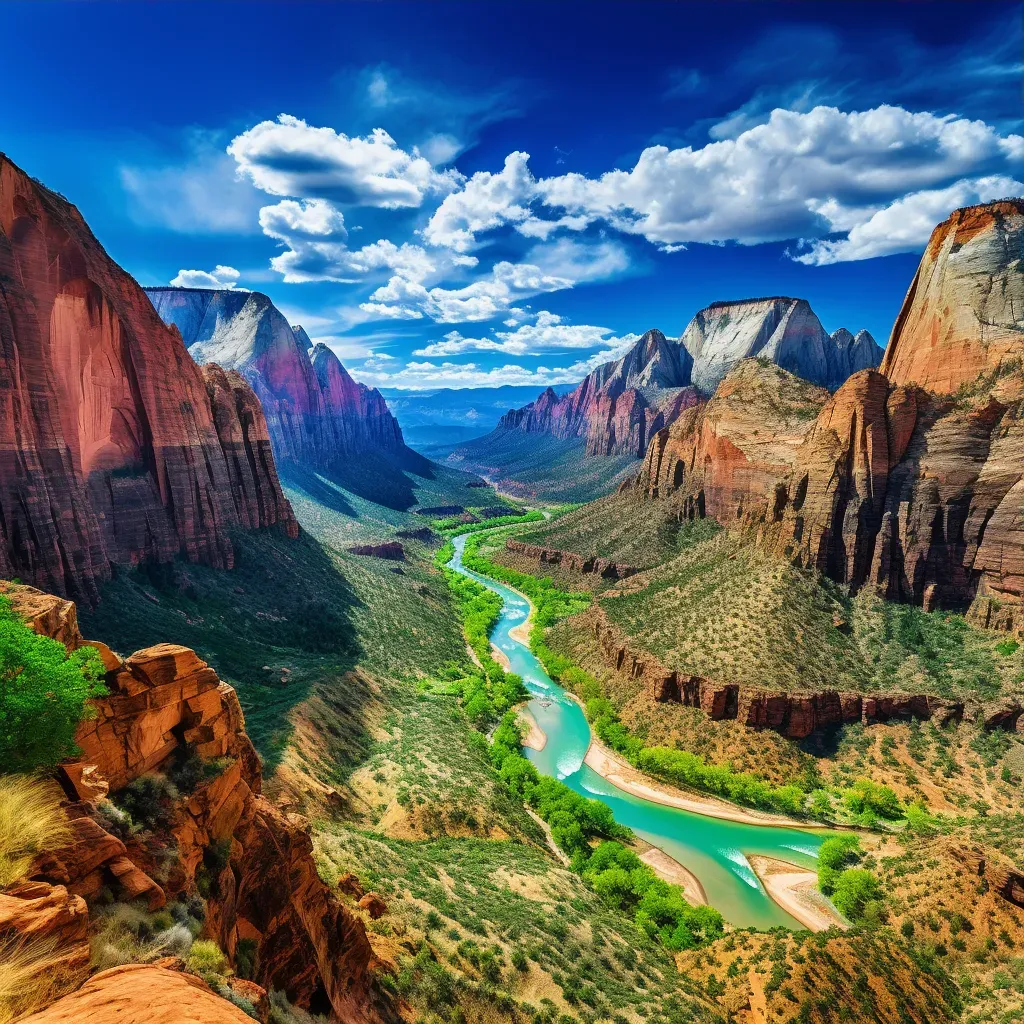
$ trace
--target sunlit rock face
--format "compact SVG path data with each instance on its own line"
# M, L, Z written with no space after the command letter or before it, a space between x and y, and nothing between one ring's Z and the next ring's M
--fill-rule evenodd
M259 447L267 435L259 404L243 380L233 381L230 400L221 394L216 409L202 369L189 357L178 332L163 324L139 285L109 258L75 207L0 157L0 576L17 576L56 592L95 600L97 582L110 575L111 563L136 564L144 560L167 561L178 555L226 568L234 562L229 532L240 525L296 527L289 504L281 493L272 457ZM244 474L233 473L230 465L251 452L253 457ZM231 436L230 450L221 442Z
M849 586L877 585L888 597L934 607L966 607L980 624L1015 629L1024 627L1024 377L1024 278L1020 262L1024 204L1013 200L957 211L934 232L897 322L880 372L868 369L853 374L833 395L809 390L763 361L743 361L722 380L711 400L652 438L637 486L651 496L683 491L694 499L686 506L752 533L766 550L820 570Z
M896 384L916 384L932 392L948 394L975 382L980 375L991 375L1018 366L1024 354L1024 276L1020 267L1024 251L1024 200L1014 199L960 209L935 228L897 319L881 370Z
M404 446L400 429L379 391L354 382L333 352L324 344L313 345L303 328L291 325L265 294L232 289L151 288L146 290L162 319L179 329L191 354L198 363L214 362L241 373L250 383L264 409L277 461L325 471L353 454L370 449L394 450Z
M866 330L854 335L844 328L828 335L806 300L783 297L766 298L714 303L696 314L685 329L680 340L692 359L692 383L704 395L711 395L727 373L743 359L756 357L768 360L809 382L835 390L855 371L879 366L883 353Z

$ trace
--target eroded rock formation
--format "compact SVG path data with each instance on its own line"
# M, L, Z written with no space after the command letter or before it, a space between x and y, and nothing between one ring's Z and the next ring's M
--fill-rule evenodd
M292 533L298 529L267 454L259 451L267 429L257 401L241 380L229 383L231 395L210 392L202 370L190 359L177 332L164 326L138 284L109 258L74 206L30 178L0 154L0 452L0 576L18 576L57 592L95 600L97 582L109 576L111 563L134 564L144 560L168 561L177 555L227 568L234 559L228 531L238 526L285 525ZM243 459L249 467L246 473L232 472Z
M329 470L357 453L371 449L396 450L404 447L401 431L380 393L353 380L331 349L321 343L314 346L301 326L291 326L267 296L257 292L176 288L147 288L147 293L162 318L179 329L196 363L213 362L238 372L249 382L263 406L276 458L282 463Z
M1024 627L1024 370L1024 332L1018 311L1024 304L1020 251L1024 230L1024 203L1013 201L960 210L936 228L894 330L881 372L866 370L854 375L830 398L757 361L742 363L724 379L707 405L689 412L651 441L637 486L651 497L679 492L692 498L692 508L727 525L749 530L765 550L819 570L855 589L871 583L891 599L916 602L926 608L970 606L970 615L982 625L1004 628Z
M8 891L0 901L0 931L6 919L51 922L48 935L66 947L71 958L81 954L79 930L85 907L107 885L124 900L143 899L154 909L182 891L193 891L198 870L211 874L205 930L232 960L242 939L256 942L256 981L261 987L282 989L300 1006L330 1007L340 1019L361 1023L379 1020L371 989L373 956L362 922L343 906L317 875L308 825L302 818L281 813L261 796L261 764L246 734L236 692L190 649L165 644L137 652L124 660L95 641L106 665L108 696L95 701L96 717L83 722L76 736L81 756L60 768L59 780L66 793L72 838L63 848L43 854L31 868L29 888ZM174 854L157 884L155 853L135 837L123 841L112 833L96 803L147 772L167 769L182 757L194 753L218 767L176 802L163 844ZM61 610L67 602L23 587L10 592L11 603L41 632L51 623L64 623L57 635L72 648L86 643ZM215 848L227 851L223 860L209 854ZM47 599L55 609L46 614Z
M600 607L595 605L587 614L589 627L606 666L628 678L639 681L651 700L661 703L675 703L701 709L713 720L735 720L752 729L771 729L791 739L803 739L817 732L844 724L858 722L869 724L901 719L933 720L940 725L964 718L964 703L924 694L881 693L877 694L841 691L791 692L770 691L737 683L715 681L669 669L650 653L633 647L622 631L610 623Z
M538 561L543 564L555 565L584 574L595 574L610 580L624 579L639 572L639 568L593 556L584 556L571 552L528 544L510 537L506 539L506 550Z

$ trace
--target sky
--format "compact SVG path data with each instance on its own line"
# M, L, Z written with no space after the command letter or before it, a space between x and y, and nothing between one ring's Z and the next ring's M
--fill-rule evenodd
M884 346L931 229L957 207L1024 193L1022 4L1016 3L444 3L37 3L1 3L8 102L0 110L0 151L76 204L109 254L145 285L232 287L266 292L289 319L332 347L357 379L379 386L423 388L566 383L618 355L650 327L677 338L696 311L714 301L773 295L807 297L827 330L867 328Z

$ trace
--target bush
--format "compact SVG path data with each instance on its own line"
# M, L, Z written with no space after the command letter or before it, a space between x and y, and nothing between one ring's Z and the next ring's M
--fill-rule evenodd
M865 917L868 905L881 899L881 886L876 876L869 870L862 868L850 868L841 872L835 880L832 896L832 900L837 909L850 920L855 922Z
M132 822L149 830L169 825L174 803L179 797L178 790L171 781L162 775L148 774L136 778L117 794L115 805L128 814Z
M0 777L0 889L21 878L37 854L59 848L70 840L72 833L60 804L61 794L54 784L23 776Z
M0 774L23 773L51 767L76 751L74 736L79 723L88 713L87 701L106 692L102 683L103 667L95 648L87 647L69 653L61 643L37 634L20 620L6 597L0 596Z
M186 960L186 970L190 973L205 977L222 973L226 965L226 957L214 941L210 940L197 940L193 944Z

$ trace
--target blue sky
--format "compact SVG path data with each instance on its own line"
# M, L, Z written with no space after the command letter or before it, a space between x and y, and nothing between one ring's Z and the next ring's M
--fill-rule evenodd
M8 101L0 112L0 150L77 204L109 253L144 284L212 283L264 291L314 338L329 342L357 378L385 386L426 387L556 383L578 378L652 326L677 337L695 311L711 301L776 294L807 297L828 330L866 327L884 344L931 227L958 206L1024 191L1020 3L443 4L419 3L35 4L3 4Z

